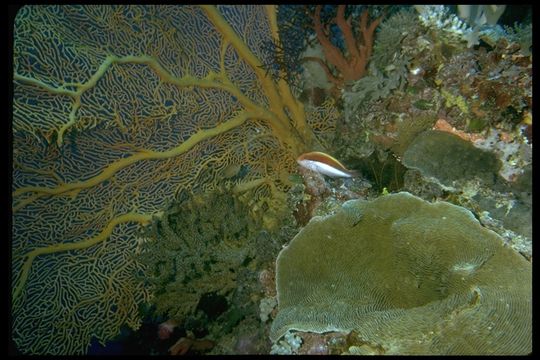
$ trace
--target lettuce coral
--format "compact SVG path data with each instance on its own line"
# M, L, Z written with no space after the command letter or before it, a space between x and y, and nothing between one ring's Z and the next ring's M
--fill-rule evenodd
M503 245L502 239L493 232L482 227L469 210L444 202L429 203L408 193L401 192L380 197L373 201L353 200L346 202L336 215L313 218L280 254L277 261L277 287L279 311L272 325L270 337L275 341L291 330L321 333L332 331L354 331L352 345L372 353L397 354L528 354L532 349L532 265L520 255Z

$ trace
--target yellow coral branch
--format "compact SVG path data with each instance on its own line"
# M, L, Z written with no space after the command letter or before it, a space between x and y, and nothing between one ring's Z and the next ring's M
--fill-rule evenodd
M255 73L260 82L265 93L269 101L270 107L270 112L275 114L273 121L270 124L279 139L294 148L294 143L299 141L299 138L294 141L288 141L291 137L289 121L284 111L284 105L280 95L273 81L263 69L263 65L257 57L240 38L233 29L217 10L214 6L204 5L200 5L203 9L216 28L220 31L224 39L232 45L243 59L248 63Z
M274 114L254 103L237 88L224 74L209 73L205 78L199 79L189 75L179 78L172 75L158 63L157 59L147 56L128 56L122 57L108 56L88 82L81 84L70 84L79 88L75 92L62 87L54 88L40 81L15 74L17 80L39 86L53 93L73 96L75 100L69 121L59 130L57 142L61 146L63 133L76 122L75 113L80 105L80 97L82 93L95 85L99 79L113 63L134 63L145 64L152 68L162 81L181 87L197 86L203 88L216 88L225 90L237 98L242 105L253 113L244 113L245 117L233 119L212 129L201 131L195 134L187 141L175 148L165 152L156 152L143 150L131 156L117 161L109 165L98 175L86 181L64 184L54 188L38 187L22 187L13 192L14 197L29 192L38 193L14 206L13 211L17 211L38 198L47 195L57 195L94 186L107 179L123 168L142 160L162 159L179 155L185 152L201 141L229 130L241 124L249 117L254 117L267 120L277 137L297 152L301 151L296 146L296 137L292 134L290 126ZM280 93L284 94L283 99L293 115L295 120L296 130L300 131L301 137L305 136L309 138L310 133L306 135L308 128L306 124L302 105L294 99L287 85L282 79L279 84ZM275 91L275 85L262 73L266 83ZM251 60L256 64L260 61L243 45L254 59ZM281 110L281 117L287 119L285 115ZM282 110L283 106L280 100L280 106ZM225 51L225 44L221 52Z
M240 38L215 7L210 5L201 5L206 14L213 24L220 32L226 41L233 45L239 54L252 68L262 85L262 87L270 103L270 111L275 114L275 118L270 124L279 139L290 147L293 152L298 153L303 151L302 145L309 144L314 138L308 128L304 115L303 108L293 96L288 86L283 79L277 86L263 69L263 65L257 57ZM272 35L274 41L279 42L279 35L277 27L276 10L275 6L266 6L265 8L269 22ZM293 117L293 122L294 126L291 126L290 121L284 110L287 107ZM299 130L301 136L294 135L292 130Z
M44 196L47 194L41 193L36 193L34 194L33 194L27 198L21 201L16 205L12 207L13 213L14 213L23 208L27 205L33 202L39 198Z
M246 61L251 67L261 83L271 105L271 110L279 115L279 114L283 112L281 105L281 100L273 82L263 69L263 65L257 57L237 34L234 30L222 16L214 6L208 5L201 5L206 14L213 24L220 32L226 41L230 42L238 52L242 59Z
M255 114L248 112L241 112L235 117L213 128L198 131L187 140L178 146L168 151L161 152L146 150L142 150L131 156L116 161L107 166L102 172L94 177L84 181L63 184L54 188L40 187L32 186L19 188L13 192L13 197L29 192L50 195L57 195L94 186L108 179L122 169L139 161L146 160L166 159L177 156L184 153L200 142L214 136L221 134L241 125L249 118L255 118L260 114ZM14 206L14 211L20 209L20 205Z
M25 76L15 73L14 76L14 80L29 84L46 89L48 91L54 94L61 95L71 96L73 97L77 96L78 92L66 89L62 86L58 87L59 88L52 87L39 80Z
M272 37L274 41L274 43L278 44L280 40L279 33L279 28L278 28L276 12L277 10L276 5L264 5L270 28Z
M179 78L174 76L159 64L157 60L149 56L132 56L118 57L111 55L107 57L88 81L84 83L71 83L67 85L77 88L76 92L67 89L63 86L53 87L41 81L14 73L14 80L40 87L54 94L70 96L74 99L68 121L59 128L56 142L58 146L62 145L65 132L77 123L77 112L81 105L81 97L85 91L95 86L100 78L102 78L110 66L116 63L122 64L129 63L145 64L152 68L162 81L181 87L197 86L203 88L215 88L225 90L235 97L248 111L259 112L259 117L267 120L277 138L291 148L295 152L302 152L298 145L304 142L310 143L313 138L306 123L302 105L294 97L285 81L280 79L278 87L263 69L262 63L239 37L214 6L202 6L207 15L223 36L221 70L220 74L211 72L202 80L189 75ZM236 49L241 56L252 68L261 83L270 104L270 111L253 102L246 96L229 80L224 72L224 53L229 42ZM269 6L267 12L274 41L279 41L278 36L277 22L275 14L275 7ZM288 108L293 118L293 127L283 109ZM299 130L300 137L293 134L293 129Z
M36 257L40 255L48 254L72 250L78 250L88 248L101 242L108 238L116 225L127 222L136 222L144 225L149 223L152 219L152 215L132 213L128 213L114 218L108 224L97 236L79 242L54 244L49 246L35 249L26 254L26 260L23 265L21 270L21 274L14 289L13 296L15 300L20 294L25 285L33 262Z
M69 121L58 130L57 144L60 148L63 142L63 134L77 122L76 113L81 105L80 98L85 91L95 86L97 82L105 73L110 66L115 63L123 64L128 63L144 64L152 68L162 81L181 87L187 87L196 86L202 88L212 88L221 89L227 91L232 95L236 97L243 106L250 111L258 111L263 118L272 118L271 114L265 113L265 110L245 96L231 81L220 74L210 72L204 79L199 79L189 75L179 78L174 76L161 66L157 60L149 56L132 56L118 57L110 55L106 58L92 77L85 83L73 83L69 85L77 88L77 91L68 90L61 86L56 88L48 85L41 81L14 73L14 79L18 81L40 87L54 94L71 96L75 99L69 117Z
M267 184L272 183L266 178L260 178L247 182L238 184L234 186L233 191L234 194L239 194L258 187L263 184Z
M281 73L278 82L278 90L281 98L286 108L288 108L291 113L292 120L294 121L294 128L296 128L302 137L309 143L310 140L315 138L307 124L303 104L294 97L290 89L289 85L284 79ZM277 22L276 5L265 5L265 8L268 19L272 37L275 44L280 44L281 42L279 34L279 30ZM283 70L279 71L283 73Z

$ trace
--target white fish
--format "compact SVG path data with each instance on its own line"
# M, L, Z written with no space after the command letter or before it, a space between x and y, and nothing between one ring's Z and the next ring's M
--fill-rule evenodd
M327 154L320 152L311 152L300 155L297 160L297 163L303 167L331 177L346 177L348 178L358 176L357 172L353 170L349 170L342 164L337 160L331 156Z

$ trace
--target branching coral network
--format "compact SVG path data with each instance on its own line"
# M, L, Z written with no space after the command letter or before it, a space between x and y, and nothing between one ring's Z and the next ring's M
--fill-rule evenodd
M149 297L135 277L140 266L131 256L138 246L137 227L152 221L180 189L206 191L231 177L228 173L241 165L249 171L234 182L237 192L254 190L262 202L278 189L273 181L282 182L294 166L294 158L316 141L301 103L295 99L284 80L273 81L262 68L260 58L264 55L251 37L260 36L279 41L274 7L187 7L112 7L104 6L57 7L26 7L18 15L15 37L14 101L13 270L14 337L19 348L29 353L84 353L93 337L102 342L115 336L124 323L136 328L140 320L136 306ZM70 68L83 69L88 75L87 80L77 81ZM39 39L40 34L49 34L53 40ZM102 47L108 43L116 44L114 48ZM37 320L40 326L27 327Z
M358 30L355 35L352 25L352 17L345 18L345 5L339 5L337 9L337 15L330 23L323 25L321 18L321 13L322 5L317 5L313 13L310 13L317 38L322 47L325 58L324 60L317 57L305 57L303 61L314 61L320 64L331 82L340 88L343 88L347 82L355 81L363 77L366 72L368 64L372 51L375 30L381 21L382 16L368 23L368 11L366 10L361 14L359 22ZM346 48L346 52L344 52L336 45L332 43L329 33L331 24L336 23L342 34ZM335 68L335 73L331 70Z

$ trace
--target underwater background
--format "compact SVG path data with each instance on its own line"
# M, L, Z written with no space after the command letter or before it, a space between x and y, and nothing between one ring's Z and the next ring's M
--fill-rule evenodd
M491 5L417 6L343 5L216 5L32 5L19 8L13 20L11 281L11 354L361 354L530 354L532 350L532 6Z

